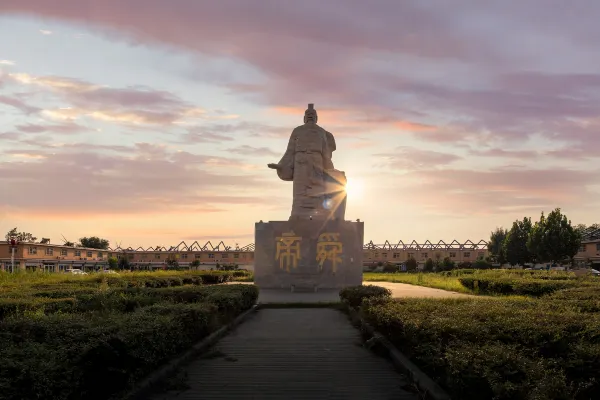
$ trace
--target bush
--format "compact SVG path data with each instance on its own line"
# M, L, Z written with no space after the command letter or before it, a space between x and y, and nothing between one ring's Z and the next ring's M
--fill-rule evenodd
M493 268L492 264L491 264L481 258L473 263L471 268L476 269L481 269L488 270Z
M71 300L72 313L13 317L0 321L0 357L2 364L0 371L0 397L18 400L39 398L66 399L84 398L93 399L121 398L120 394L131 388L134 383L159 366L253 305L258 298L258 289L253 285L225 285L208 287L192 286L169 287L158 289L144 287L118 288L94 294L85 294ZM68 299L53 299L27 298L17 305L31 307L39 302L54 304ZM122 306L136 301L137 306L130 310ZM1 299L0 304L13 304L17 300ZM103 311L89 313L75 312L80 311ZM2 309L15 309L12 305Z
M389 289L377 286L371 285L363 285L357 286L349 287L342 289L339 294L342 301L351 307L355 308L359 308L361 306L363 299L370 298L377 298L381 297L386 298L391 298L391 292Z
M434 261L430 258L428 258L425 263L424 266L423 271L428 272L433 272L434 270L435 265Z
M600 363L600 314L582 314L572 310L559 309L545 300L479 299L416 299L365 301L361 309L365 319L407 355L431 377L447 389L452 398L468 399L581 399L600 398L600 381L596 376Z
M228 271L202 271L199 275L201 277L204 284L216 284L225 283L231 281L233 277L233 273Z
M464 276L459 278L460 283L467 288L481 293L507 295L517 295L534 296L538 297L544 295L560 290L574 287L580 284L575 281L561 280L541 279L527 278L523 277L519 278L501 277L480 277L476 275Z
M384 267L382 272L387 273L394 273L399 271L397 270L399 270L397 265L389 263L385 263Z
M417 261L412 257L409 257L405 263L407 271L409 272L413 272L417 270L418 265Z

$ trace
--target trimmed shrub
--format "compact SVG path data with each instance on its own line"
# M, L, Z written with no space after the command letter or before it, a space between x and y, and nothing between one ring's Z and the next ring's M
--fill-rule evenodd
M517 278L503 277L481 277L477 275L465 276L459 278L460 283L467 288L481 293L507 295L511 294L515 295L534 296L538 297L552 293L559 290L575 287L581 284L573 280L562 280L538 279L521 277Z
M189 286L155 289L143 287L112 290L71 300L72 311L81 311L85 308L96 312L88 313L78 312L10 318L0 321L0 357L2 364L0 371L0 397L21 400L38 398L67 399L83 398L95 400L117 398L145 375L252 306L257 301L258 289L253 285L224 285L207 287ZM127 310L126 305L133 301L138 302L132 310ZM45 299L52 304L66 299ZM138 304L143 298L148 304ZM44 299L25 299L38 302ZM1 299L7 304L9 299Z
M355 308L359 308L363 301L363 299L376 297L391 298L391 292L389 289L373 285L363 285L357 286L349 287L342 289L339 294L342 301L351 307Z
M374 328L383 334L431 377L447 389L452 398L469 399L516 399L539 400L600 398L600 381L596 376L600 363L600 314L585 314L558 307L544 299L517 300L511 299L439 299L365 300L362 307L363 316Z

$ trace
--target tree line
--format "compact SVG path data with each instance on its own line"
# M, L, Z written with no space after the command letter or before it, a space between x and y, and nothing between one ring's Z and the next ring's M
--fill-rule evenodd
M549 263L556 264L573 263L573 259L580 247L583 233L589 229L600 229L600 224L593 224L589 226L582 224L573 226L566 216L561 213L561 208L557 208L546 215L542 212L539 220L534 223L531 218L525 217L521 220L514 221L510 230L499 228L492 232L488 244L488 249L491 261L496 263L522 266L529 263Z
M89 237L83 237L78 240L80 241L76 243L64 239L63 246L76 247L89 248L105 250L109 249L109 242L107 239L103 239L96 236L91 236ZM38 238L31 233L19 231L17 226L6 233L5 238L7 242L14 239L22 243L36 243ZM50 240L42 238L39 243L49 243Z

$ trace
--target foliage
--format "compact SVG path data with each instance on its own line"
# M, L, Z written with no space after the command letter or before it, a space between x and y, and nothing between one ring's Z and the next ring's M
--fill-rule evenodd
M179 263L177 259L175 254L169 254L165 262L168 267L173 268L177 268L179 265Z
M17 227L15 227L7 232L5 236L6 240L6 241L10 241L12 239L16 239L18 242L33 243L38 239L30 233L26 232L19 232Z
M196 259L195 260L191 262L190 266L194 268L198 268L201 264L200 260Z
M197 273L159 273L124 273L117 275L68 276L56 274L12 274L7 278L0 276L0 355L3 364L0 370L0 397L19 400L39 398L66 399L84 398L93 399L122 398L122 394L147 374L252 306L258 298L258 289L253 285L201 286L202 280Z
M398 272L399 270L398 266L389 262L386 262L383 267L383 272L387 273L391 273Z
M131 265L128 258L126 254L122 254L121 257L118 258L118 269L123 270L129 270L131 267Z
M488 249L492 262L497 262L501 264L506 263L506 257L504 247L503 245L505 240L508 233L507 229L499 228L495 228L497 229L490 234L490 239L488 243Z
M108 265L110 269L117 269L119 264L119 260L115 257L113 256L108 258Z
M407 271L411 272L412 271L416 271L418 265L416 259L412 257L409 257L405 263Z
M92 237L83 237L79 239L81 247L98 249L107 250L109 246L109 242L108 240L99 238L99 237L94 236Z
M434 261L430 258L428 258L425 263L424 266L423 271L428 272L432 272L434 269L435 265Z
M528 250L535 255L538 261L549 261L555 263L559 263L566 259L572 259L578 251L581 241L581 234L571 226L571 222L566 216L562 214L560 208L557 208L545 217L542 211L540 219L533 227L527 243Z
M597 375L600 364L599 314L583 314L567 307L560 307L561 301L474 298L470 299L439 299L365 300L361 309L362 316L377 330L382 333L426 373L446 389L452 398L463 399L533 400L582 399L600 398L600 380Z
M478 259L472 264L471 268L476 269L492 269L493 267L491 264L483 259Z
M392 294L390 290L382 287L371 285L363 285L359 286L348 287L343 289L339 293L341 301L354 308L358 308L361 306L363 299L376 297L385 298L391 298L391 294Z
M515 221L507 234L503 244L503 249L507 262L513 266L516 265L524 265L534 260L532 253L528 250L527 243L532 227L531 218L526 217L521 221Z
M446 257L442 260L437 262L436 269L436 271L440 272L445 271L449 271L455 268L455 263L450 257Z

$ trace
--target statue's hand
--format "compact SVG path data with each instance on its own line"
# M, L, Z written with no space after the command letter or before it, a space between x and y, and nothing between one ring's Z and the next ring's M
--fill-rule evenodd
M281 169L281 166L278 164L274 163L271 163L267 164L268 167L272 169Z

